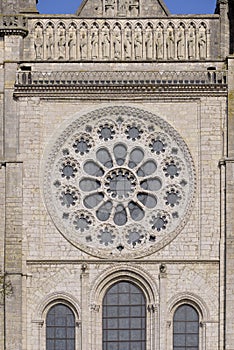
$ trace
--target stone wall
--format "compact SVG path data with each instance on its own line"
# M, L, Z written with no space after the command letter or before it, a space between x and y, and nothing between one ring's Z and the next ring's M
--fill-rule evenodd
M76 341L78 349L82 343L82 350L100 350L102 346L102 301L107 290L115 282L124 280L134 282L141 288L146 297L147 315L147 350L172 350L173 315L180 303L188 303L196 308L199 315L199 333L200 349L217 350L221 348L232 349L233 338L232 325L233 273L232 194L233 190L232 147L232 64L230 58L227 75L220 41L227 34L219 32L220 16L169 16L162 2L149 2L149 8L160 13L160 18L134 19L133 12L141 13L140 2L136 1L125 19L119 15L120 7L112 8L113 2L103 1L102 11L113 12L117 18L84 19L76 16L27 16L0 16L0 155L2 162L0 168L0 214L2 224L0 230L0 281L4 281L5 292L0 300L0 347L10 350L45 350L46 316L49 308L59 302L63 302L73 310L76 322ZM190 209L176 233L155 249L145 249L134 255L134 244L130 255L121 254L121 249L114 255L90 254L85 247L80 248L57 223L53 211L48 210L47 177L53 167L54 145L69 137L70 127L75 120L80 125L83 115L110 108L130 111L129 120L147 119L146 115L157 123L163 121L171 138L177 135L181 146L187 149L194 165L194 194ZM227 121L227 76L229 85L229 125ZM96 116L90 123L91 127L96 128L99 122ZM5 12L9 12L11 3L3 3ZM115 123L117 119L113 116L107 121ZM84 6L78 14L91 8ZM228 23L221 23L224 31ZM61 158L68 151L63 148ZM229 145L226 135L229 127Z

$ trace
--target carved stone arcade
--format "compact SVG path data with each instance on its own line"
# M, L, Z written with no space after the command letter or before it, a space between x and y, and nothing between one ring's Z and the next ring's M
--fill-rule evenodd
M99 20L95 21L89 20L74 20L70 22L58 21L47 21L43 20L30 23L32 30L34 57L37 60L80 60L84 61L91 60L123 61L162 60L204 60L209 58L210 54L210 32L208 23L204 21L196 22L188 20L159 20L153 19L149 21L145 20L136 21L122 20ZM109 9L113 7L109 1L105 6Z

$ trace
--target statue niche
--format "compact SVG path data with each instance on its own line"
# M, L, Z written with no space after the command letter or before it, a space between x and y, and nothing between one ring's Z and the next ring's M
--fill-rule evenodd
M73 25L71 28L70 26L69 35L68 41L69 55L69 60L74 60L76 57L76 29Z
M135 55L135 59L138 60L142 59L142 46L143 42L142 33L139 28L135 33L134 46Z
M41 60L43 55L43 30L41 25L39 24L38 24L35 29L34 43L36 58L37 60Z
M179 60L184 59L185 55L185 39L184 28L181 26L180 26L178 31L177 38L177 57Z
M153 39L152 30L149 26L149 29L148 27L146 31L145 44L145 50L146 58L147 60L151 60L153 56L153 48L152 43Z
M109 31L107 27L104 27L102 31L101 37L102 53L102 57L105 59L109 59L110 57L110 38Z
M59 36L57 46L58 44L58 53L59 59L64 59L66 55L66 42L65 29L63 25L60 25L59 29L58 33L59 31Z
M52 24L50 24L47 26L46 33L46 56L48 60L52 59L54 54L54 28Z
M80 55L81 60L86 60L88 55L88 44L87 40L88 42L87 30L84 28L82 28L80 32L80 43L79 47Z
M137 17L139 14L139 0L133 0L129 2L129 6L130 16L133 17Z
M163 37L163 31L161 27L157 28L157 30L155 34L155 53L156 59L163 59L163 46L164 42Z
M113 35L113 47L114 59L118 60L119 59L121 58L121 42L122 44L121 37L121 29L118 27L117 26L114 30Z
M124 53L125 59L132 59L132 38L131 31L132 30L128 29L125 31L124 42Z
M104 11L106 16L112 17L115 16L115 0L105 0Z
M91 46L91 58L93 59L97 59L99 56L99 42L98 29L95 27L92 29L90 42Z
M198 45L199 59L204 60L202 59L206 59L207 55L207 44L205 28L203 27L201 27L199 31L198 40Z
M188 44L187 42L188 48L188 58L191 59L191 60L195 58L195 35L194 28L190 28L188 36Z
M104 15L110 17L114 17L118 16L123 17L136 17L139 15L140 9L139 0L105 0L104 3Z
M174 33L172 28L169 28L167 35L166 43L167 53L167 59L172 60L170 59L174 59L175 55L174 54L174 48L175 44Z

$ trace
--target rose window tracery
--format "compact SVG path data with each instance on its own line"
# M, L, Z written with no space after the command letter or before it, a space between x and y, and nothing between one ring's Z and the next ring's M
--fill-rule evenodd
M193 200L195 188L195 176L192 158L185 143L174 129L167 123L160 118L148 112L128 107L110 107L91 112L83 117L78 118L63 132L49 151L49 155L45 160L44 172L45 200L50 214L55 224L61 232L72 244L93 255L103 257L116 255L123 257L132 256L139 257L153 252L169 242L180 232L186 222Z

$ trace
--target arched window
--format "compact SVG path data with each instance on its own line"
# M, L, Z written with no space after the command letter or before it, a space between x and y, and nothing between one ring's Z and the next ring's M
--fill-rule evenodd
M178 307L174 315L173 324L173 350L199 350L199 317L198 313L195 308L187 304Z
M146 304L145 297L141 289L132 283L125 281L123 282L119 282L110 287L105 296L103 302L103 350L146 350Z
M75 317L71 309L67 306L63 304L58 304L52 307L51 307L47 315L46 322L46 350L75 350Z

